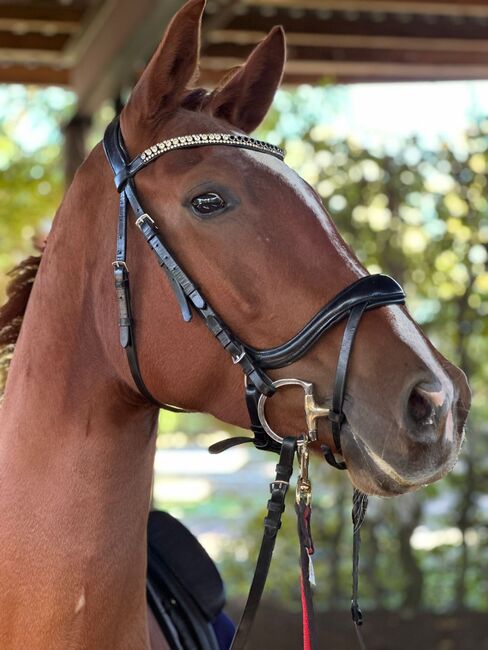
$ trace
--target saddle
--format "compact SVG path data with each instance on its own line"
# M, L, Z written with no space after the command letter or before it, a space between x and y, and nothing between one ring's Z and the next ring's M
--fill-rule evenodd
M216 624L223 615L222 611L225 603L224 586L220 575L210 556L186 527L168 513L160 511L152 511L149 516L148 525L148 562L146 587L148 603L166 639L172 650L221 650L222 634L221 625ZM232 636L233 630L228 630L227 635Z

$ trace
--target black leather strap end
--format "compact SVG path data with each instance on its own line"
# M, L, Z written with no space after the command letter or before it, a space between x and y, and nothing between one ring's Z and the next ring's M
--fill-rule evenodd
M219 454L228 449L241 444L250 443L254 443L254 439L250 437L242 436L240 437L234 437L222 440L209 446L208 451L212 454Z
M343 461L338 461L328 446L324 444L321 448L325 459L330 465L339 470L346 470L348 465Z
M125 265L114 265L114 272L115 286L119 310L119 337L121 346L125 349L131 344L132 336L132 320L130 304L130 294L129 277L127 269Z

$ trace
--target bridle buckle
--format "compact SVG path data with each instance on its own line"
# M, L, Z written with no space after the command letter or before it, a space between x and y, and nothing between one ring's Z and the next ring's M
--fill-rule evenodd
M123 269L128 272L128 268L126 263L127 262L123 261L116 260L112 262L112 266L116 269Z
M236 365L240 363L245 356L246 355L246 351L242 345L241 347L241 351L232 355L232 361L234 365Z
M154 220L146 213L144 213L136 219L135 223L138 228L141 229L143 223L147 221L152 225L154 225Z

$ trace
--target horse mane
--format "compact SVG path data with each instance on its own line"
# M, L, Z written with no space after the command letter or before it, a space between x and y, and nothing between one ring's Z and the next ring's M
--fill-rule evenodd
M4 391L8 369L19 334L31 291L39 266L42 255L28 257L8 273L11 279L7 287L7 302L0 309L0 397Z

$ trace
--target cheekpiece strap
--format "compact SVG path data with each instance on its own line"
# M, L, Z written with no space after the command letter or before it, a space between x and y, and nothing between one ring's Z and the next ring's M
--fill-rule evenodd
M168 278L179 305L183 320L187 322L192 319L192 310L196 311L214 336L231 357L234 364L239 364L246 377L248 384L254 386L259 392L268 396L274 393L272 381L255 362L251 354L224 323L208 303L198 288L186 274L166 245L155 222L144 210L137 196L133 177L141 169L166 152L179 149L216 145L244 148L272 155L281 159L285 154L278 147L246 136L234 134L197 134L170 139L157 143L129 162L117 118L107 128L103 141L105 152L114 173L115 183L120 196L116 258L114 264L120 315L119 321L121 343L127 353L129 363L134 380L141 393L156 405L167 408L151 396L143 382L136 351L134 326L130 310L130 297L129 276L126 262L127 214L127 202L131 207L136 218L135 222Z

